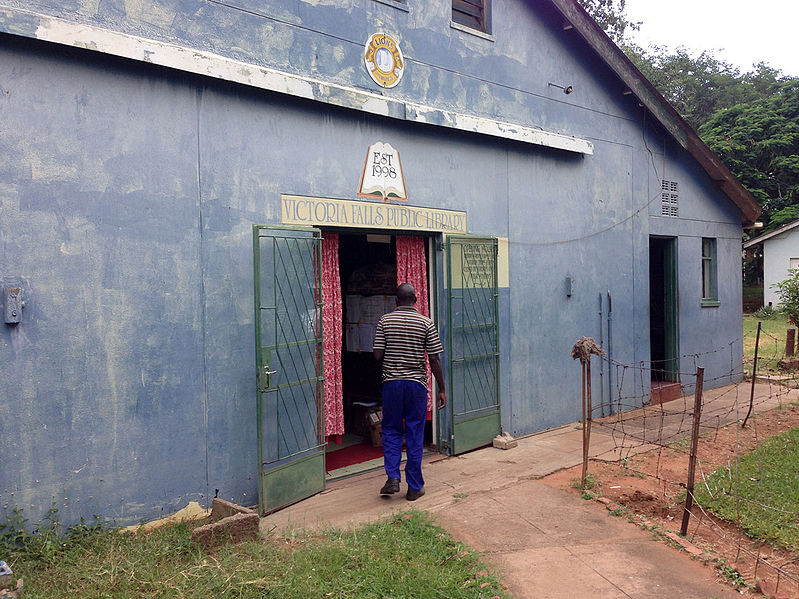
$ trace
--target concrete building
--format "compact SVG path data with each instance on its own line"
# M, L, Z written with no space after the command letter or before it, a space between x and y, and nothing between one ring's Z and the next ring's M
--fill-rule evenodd
M369 332L398 278L415 278L442 333L450 405L431 414L427 443L433 451L458 453L486 443L501 430L523 436L580 418L580 370L569 351L581 335L597 338L620 366L595 368L595 403L627 397L621 409L648 401L652 388L667 381L690 388L697 362L710 386L742 378L740 230L760 213L753 199L575 1L256 0L73 0L56 9L46 0L0 0L0 272L6 321L0 329L0 504L21 507L33 523L55 505L66 523L97 514L128 524L218 496L267 511L321 490L330 469L326 452L351 433L365 435L377 396L376 370L369 353Z
M744 251L762 244L763 258L763 305L777 307L780 301L779 295L774 287L776 283L783 281L789 277L789 270L799 268L799 219L782 226L775 230L752 239L743 244Z

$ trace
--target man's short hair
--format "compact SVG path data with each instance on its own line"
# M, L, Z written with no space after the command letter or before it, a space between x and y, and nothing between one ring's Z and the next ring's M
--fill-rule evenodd
M410 304L415 303L416 299L417 299L414 287L409 283L402 283L397 287L396 294L397 302L403 304Z

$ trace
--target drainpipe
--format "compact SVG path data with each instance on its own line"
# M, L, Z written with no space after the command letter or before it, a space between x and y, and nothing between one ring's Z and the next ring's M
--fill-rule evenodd
M600 371L599 375L600 379L600 395L601 417L605 417L605 407L604 374L604 359L600 358ZM604 326L603 315L603 298L600 291L598 298L599 300L599 309L598 313L599 317L599 345L604 348L603 333Z
M613 399L612 378L612 365L613 353L612 330L612 297L610 291L607 291L608 305L607 321L608 335L608 360L609 364L608 373L608 395L609 413L613 415L613 407L612 403Z

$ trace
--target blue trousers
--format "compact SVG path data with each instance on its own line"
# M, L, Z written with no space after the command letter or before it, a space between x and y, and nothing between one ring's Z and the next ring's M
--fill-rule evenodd
M420 382L407 380L383 382L382 391L383 407L382 434L385 470L388 477L400 479L400 469L403 435L405 435L407 459L405 469L406 482L411 490L420 490L424 485L421 466L422 462L424 431L427 407L427 390Z

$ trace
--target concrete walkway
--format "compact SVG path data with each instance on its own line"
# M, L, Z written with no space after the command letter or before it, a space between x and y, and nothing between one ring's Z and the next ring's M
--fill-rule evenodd
M489 447L460 456L435 456L424 461L427 495L413 503L405 501L403 493L388 499L377 494L386 477L381 470L330 483L324 492L260 520L262 531L285 531L325 527L350 528L408 508L426 510L456 538L474 547L496 570L515 598L658 598L674 596L683 598L740 597L732 588L714 580L713 570L655 539L650 533L610 515L601 505L577 499L574 495L548 486L534 479L582 463L582 435L579 423L522 438L516 448L505 451ZM597 421L592 434L591 456L612 459L650 449L643 441L657 442L656 435L671 441L690 430L690 418L684 416L686 406L693 406L691 397ZM704 394L703 427L714 427L745 418L749 403L749 385L714 390ZM796 390L787 394L774 386L758 383L755 396L755 415L799 398Z

